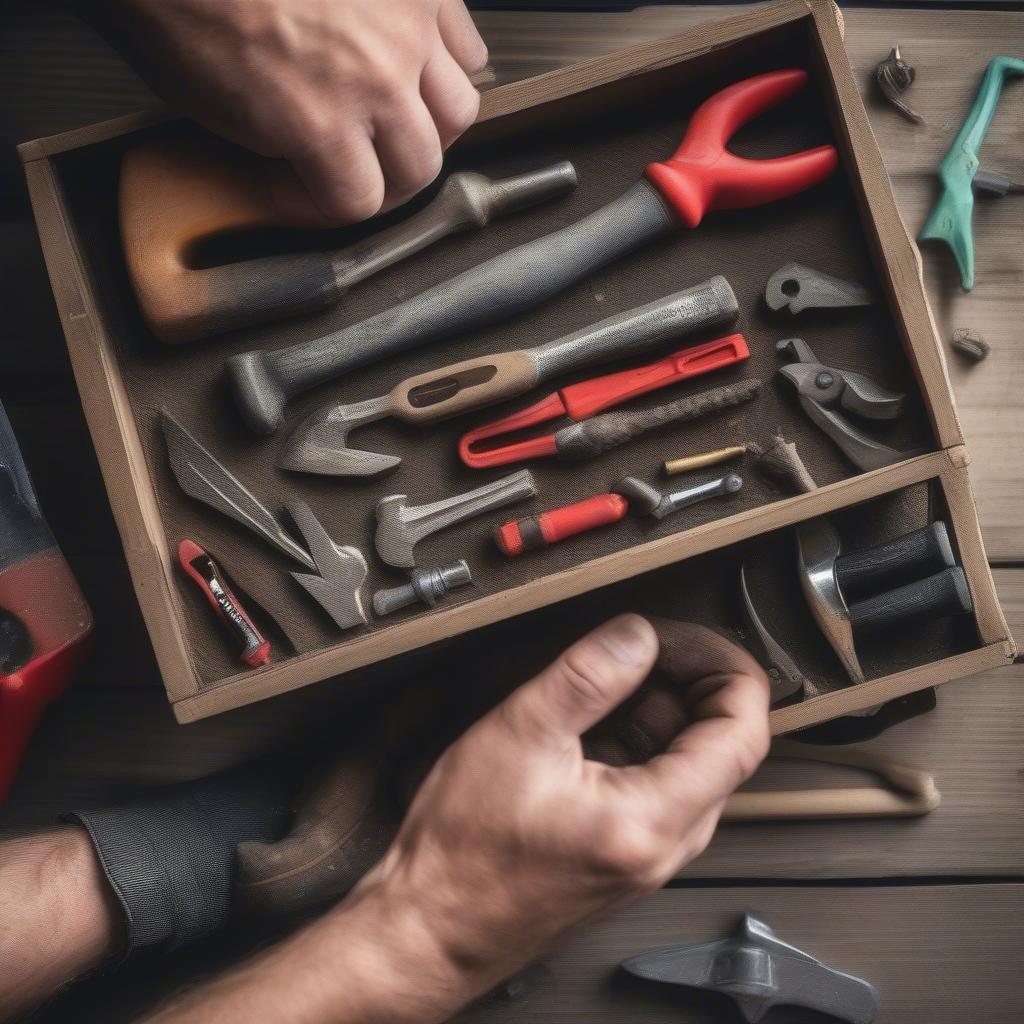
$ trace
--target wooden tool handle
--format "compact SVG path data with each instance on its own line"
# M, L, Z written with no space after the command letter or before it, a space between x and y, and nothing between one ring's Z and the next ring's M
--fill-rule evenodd
M280 209L273 187L271 162L212 139L164 139L146 143L127 153L122 164L119 201L121 234L127 266L144 317L156 336L167 343L180 343L263 319L322 308L337 298L334 276L329 253L291 254L196 270L190 264L197 241L233 231L263 227L307 227Z
M406 379L394 389L391 396L393 414L409 423L433 423L465 411L496 403L523 394L537 383L538 375L535 363L527 351L521 350L470 359Z
M728 798L721 820L730 821L781 820L919 816L928 813L939 805L941 798L930 774L905 765L890 761L880 755L864 749L816 746L776 738L772 745L770 757L803 760L860 768L879 775L890 788L878 787L735 793Z

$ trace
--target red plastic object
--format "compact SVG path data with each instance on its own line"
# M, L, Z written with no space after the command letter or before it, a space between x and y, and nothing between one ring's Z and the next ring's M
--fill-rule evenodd
M8 619L24 630L27 649L31 652L27 660L0 677L0 806L6 799L22 755L37 724L48 704L65 689L87 652L87 642L93 625L91 613L68 566L59 550L54 547L39 552L0 571L0 605Z
M267 664L270 659L271 644L262 635L231 589L218 565L206 551L192 540L186 539L179 542L178 557L180 566L185 574L194 581L207 601L238 642L240 661L251 667L257 667Z
M839 164L835 147L828 145L773 159L755 160L738 157L725 148L730 138L745 123L794 94L807 83L808 73L800 68L768 72L740 81L718 92L703 103L693 115L683 141L670 159L647 166L646 175L689 228L696 228L708 211L745 208L766 204L810 188L832 174Z
M480 448L481 442L564 416L579 421L632 398L668 385L735 364L749 358L749 349L743 335L738 333L676 352L654 363L595 378L565 387L523 410L465 433L458 444L461 460L470 468L488 468L526 459L554 455L556 451L553 435L549 434L499 447Z
M616 493L603 493L573 504L550 510L535 516L506 523L496 529L494 535L498 547L508 556L515 557L526 551L556 543L571 536L620 521L626 514L628 507L626 499Z

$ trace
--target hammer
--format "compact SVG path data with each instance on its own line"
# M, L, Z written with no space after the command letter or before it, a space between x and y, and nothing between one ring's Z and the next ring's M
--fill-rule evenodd
M204 239L244 229L274 227L304 227L279 208L267 161L205 141L160 140L139 146L125 156L121 171L119 203L122 239L128 270L144 317L155 335L164 342L177 344L258 323L316 311L334 305L355 284L453 234L486 226L490 220L566 194L578 183L574 166L565 161L538 171L496 181L466 170L451 174L429 205L396 225L343 249L279 254L209 267L196 266L195 249Z
M855 649L855 634L864 636L899 626L906 627L946 616L972 613L972 599L963 569L957 564L944 522L937 522L888 542L842 556L839 535L828 519L819 518L797 525L799 579L810 611L852 680L857 683L866 680Z

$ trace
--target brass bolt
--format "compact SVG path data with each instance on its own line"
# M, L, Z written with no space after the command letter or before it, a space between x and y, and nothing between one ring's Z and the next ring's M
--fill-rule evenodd
M737 445L713 451L687 456L663 462L663 471L666 476L673 476L688 471L713 465L739 457L745 454L747 450L746 445Z

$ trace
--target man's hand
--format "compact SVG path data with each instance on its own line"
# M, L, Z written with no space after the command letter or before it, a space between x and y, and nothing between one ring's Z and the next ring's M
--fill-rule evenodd
M754 771L768 751L768 685L762 671L747 654L702 627L685 626L686 647L664 652L663 661L682 700L675 738L666 735L667 747L644 764L616 767L585 759L580 738L638 689L658 659L658 642L652 625L637 616L622 616L591 633L479 722L444 754L421 788L389 853L354 895L392 890L401 902L419 909L455 962L468 967L478 989L493 984L538 953L555 936L578 923L656 888L704 850L712 835L727 796Z
M79 0L80 8L95 18L159 94L211 129L262 154L287 160L296 173L280 175L280 206L297 220L343 223L360 220L403 202L438 176L445 149L475 120L480 97L467 76L483 67L488 53L461 0L119 0L107 5Z
M287 942L154 1018L162 1022L251 1020L375 1024L440 1022L538 954L563 931L654 889L707 846L727 795L751 774L768 750L768 682L750 655L704 627L673 623L659 659L655 630L638 616L622 616L593 632L490 712L449 748L426 777L390 850L344 902ZM633 694L657 663L662 684L632 707L633 727L656 752L645 763L614 766L585 758L581 737Z

